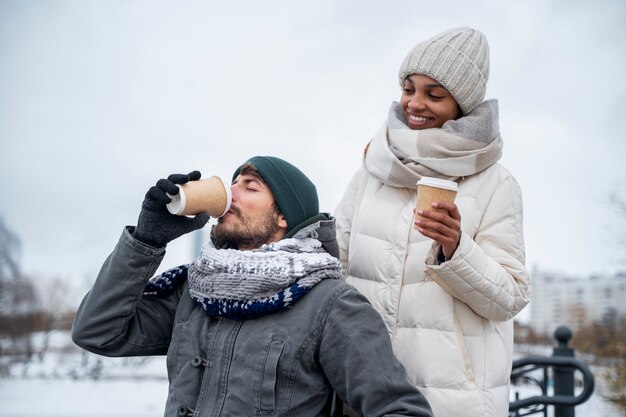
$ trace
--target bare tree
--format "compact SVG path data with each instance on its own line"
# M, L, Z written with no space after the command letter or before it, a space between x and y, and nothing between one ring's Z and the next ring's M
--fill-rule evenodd
M626 187L617 187L609 196L609 203L614 210L616 217L616 221L612 223L611 230L615 237L617 245L621 248L626 249ZM626 264L626 254L624 254L619 258L619 263ZM625 249L623 253L626 253Z
M69 307L70 287L67 282L59 277L56 277L50 280L39 280L38 289L39 296L38 298L41 302L42 313L41 317L42 321L41 325L44 332L41 348L39 354L41 360L47 352L49 347L50 337L54 331L59 329L62 325L62 321L68 315Z
M607 370L600 374L606 381L606 392L599 392L604 398L613 403L626 414L626 316L620 316L614 309L610 309L603 315L602 319L587 323L576 331L572 343L576 350L592 354L596 364L601 366Z
M21 274L18 262L18 256L20 248L20 242L16 235L7 228L2 218L0 218L0 316L11 312L13 305L13 300L14 296L11 287L19 278Z
M37 305L35 292L31 281L23 277L19 265L20 240L5 224L2 218L0 218L0 342L0 355L10 354L17 360L24 359L28 360L32 355L32 332L35 327L35 321L37 317Z
M607 370L604 375L610 392L604 394L605 398L617 405L626 415L626 316L619 316L616 311L612 310L604 314L601 321L592 324L593 331L585 337L591 337L594 342L588 348L607 365ZM609 196L609 203L615 212L615 219L611 223L611 231L619 248L623 249L618 261L621 265L626 265L626 186L617 186Z

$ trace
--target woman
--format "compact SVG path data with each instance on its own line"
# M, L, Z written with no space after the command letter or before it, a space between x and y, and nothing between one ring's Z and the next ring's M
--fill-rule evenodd
M395 353L406 368L411 381L425 394L436 416L505 416L508 410L508 387L512 361L513 319L529 301L529 277L526 269L523 239L521 191L513 176L497 162L502 155L502 140L499 134L497 100L484 100L489 69L488 45L483 33L465 27L446 31L415 46L402 63L399 74L402 91L400 103L393 103L385 123L366 148L362 165L352 180L336 210L339 243L346 280L362 292L382 315L393 343ZM443 209L443 213L427 210L417 213L430 220L417 221L415 217L416 182L424 175L458 182L459 189L455 203L434 203L433 208Z

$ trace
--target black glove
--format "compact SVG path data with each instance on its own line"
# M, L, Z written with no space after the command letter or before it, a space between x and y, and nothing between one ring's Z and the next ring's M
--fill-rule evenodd
M209 221L210 217L209 213L201 213L192 218L171 214L165 206L172 201L166 194L175 195L179 193L179 189L175 184L182 184L201 178L201 174L198 170L187 174L172 174L166 179L161 179L149 189L145 196L133 236L144 243L157 247L163 247L169 242L185 234L201 228Z

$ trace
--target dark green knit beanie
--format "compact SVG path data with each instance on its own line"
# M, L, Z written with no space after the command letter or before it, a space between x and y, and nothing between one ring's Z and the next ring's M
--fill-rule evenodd
M256 156L245 161L254 166L270 189L281 212L285 216L288 226L288 233L293 229L312 217L319 215L319 201L315 185L297 168L291 164L279 158L270 156ZM232 180L234 181L239 174L244 164L235 171Z

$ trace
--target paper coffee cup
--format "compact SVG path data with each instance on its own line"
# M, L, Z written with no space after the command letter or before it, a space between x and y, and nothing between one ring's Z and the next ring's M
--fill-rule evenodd
M423 177L417 182L418 192L417 190L416 210L428 210L442 212L446 212L446 210L433 208L431 203L438 202L454 202L458 190L458 186L456 182L430 177ZM427 218L420 216L416 212L416 219L431 220Z
M220 177L213 176L208 178L188 182L181 185L177 184L180 192L176 195L172 196L168 194L172 201L166 206L169 212L176 215L195 215L204 212L208 212L211 217L221 217L229 210L232 202L231 189Z

